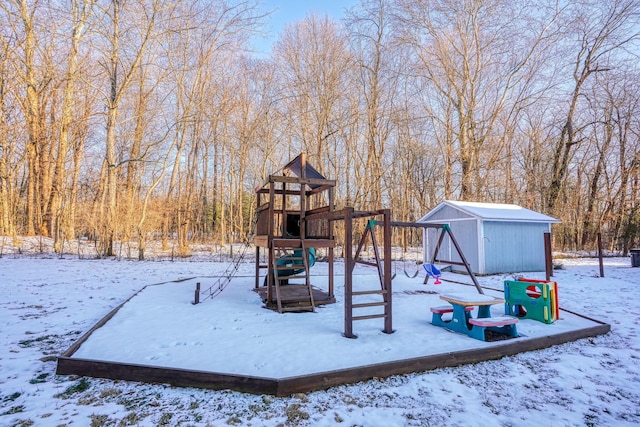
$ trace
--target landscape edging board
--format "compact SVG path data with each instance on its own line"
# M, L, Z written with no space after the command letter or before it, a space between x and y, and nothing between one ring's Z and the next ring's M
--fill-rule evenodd
M584 338L592 337L610 332L610 325L602 323L597 326L575 330L559 334L510 342L506 340L495 346L455 352L451 352L357 367L334 371L323 372L301 376L279 379L277 396L285 396L295 393L322 390L335 386L397 375L423 372L439 368L454 367L466 364L470 364L499 359L503 357L515 355L524 352L538 350Z
M500 341L499 344L488 347L387 362L293 377L277 379L183 369L74 358L70 357L88 337L90 333L106 323L124 303L111 312L58 358L56 375L73 375L152 383L165 383L182 387L193 387L218 390L225 389L257 394L267 394L281 396L327 389L331 387L395 375L401 375L498 359L524 352L538 350L584 338L605 334L610 331L610 325L587 317L600 325L542 337Z

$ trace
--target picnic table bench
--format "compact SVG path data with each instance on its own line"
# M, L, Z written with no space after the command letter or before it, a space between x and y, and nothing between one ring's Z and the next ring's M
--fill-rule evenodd
M433 325L440 326L456 332L462 333L474 338L485 341L486 339L486 330L504 334L515 337L518 336L516 325L519 319L509 316L491 317L490 306L496 304L504 304L504 299L498 298L492 296L479 294L446 294L440 296L441 299L448 302L451 306L440 306L431 308ZM450 320L442 318L445 313L453 313ZM472 317L471 312L476 307L478 307L477 317Z

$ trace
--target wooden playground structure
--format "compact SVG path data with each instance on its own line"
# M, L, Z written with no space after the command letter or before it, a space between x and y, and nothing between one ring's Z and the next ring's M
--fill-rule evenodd
M392 334L392 227L433 228L440 230L440 237L430 261L464 266L480 294L484 293L447 224L434 224L391 221L390 209L358 211L351 207L336 210L334 201L336 181L324 178L307 160L306 155L302 153L288 163L277 173L268 176L264 184L257 189L256 228L254 240L256 250L255 287L262 297L265 304L281 313L293 311L315 311L315 305L334 303L334 267L336 244L334 225L342 221L343 237L345 310L344 337L356 338L353 332L353 321L380 318L384 320L383 332ZM357 263L376 267L380 285L374 288L353 290L353 271ZM321 248L327 250L328 277L325 290L313 285L310 270L315 262L316 250ZM445 237L450 239L458 253L461 261L445 260L438 257L439 250ZM366 220L366 225L354 254L353 241L355 233L356 220ZM374 261L362 259L361 255L370 235L374 254ZM355 314L359 309L370 309L377 306L381 311L377 313ZM376 236L376 226L382 227L382 254ZM377 301L358 302L358 297L377 296ZM267 250L267 263L261 262L261 250ZM261 270L266 270L264 280L261 279Z
M345 337L354 338L352 321L376 318L384 319L384 333L392 333L391 290L391 245L390 210L356 211L350 206L336 211L334 202L335 180L326 179L312 166L308 163L305 154L301 154L282 168L282 174L269 175L264 185L256 190L257 198L257 217L254 241L256 248L256 286L268 306L277 307L278 312L295 311L315 311L315 304L335 302L334 289L334 267L336 243L334 225L338 220L344 222L345 302ZM383 241L384 254L383 258L376 254L377 262L373 264L359 259L360 249L353 255L353 220L365 218L375 219L381 217L384 224ZM353 291L352 273L357 261L379 267L380 286L369 290ZM327 249L328 281L325 292L315 288L311 282L312 251L321 248ZM355 303L354 298L364 295L379 295L379 302ZM382 312L376 314L354 315L354 309L380 307ZM268 251L268 261L265 265L259 261L262 248ZM261 290L260 272L266 268L266 276Z

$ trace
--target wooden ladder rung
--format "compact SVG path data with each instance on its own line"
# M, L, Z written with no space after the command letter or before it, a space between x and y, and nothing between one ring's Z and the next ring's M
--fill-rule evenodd
M286 255L282 255L287 257L286 260L289 261L304 261L304 257L298 256Z
M355 321L358 320L365 320L379 318L383 318L387 316L384 314L373 314L375 315L371 315L355 316L351 319Z
M306 276L304 275L291 275L289 276L281 276L280 279L281 281L285 280L298 279L306 279Z
M385 302L372 302L370 303L364 303L352 304L352 308L362 308L371 307L384 306L388 304Z
M283 304L296 304L302 306L310 306L310 301L308 297L304 296L292 296L290 297L281 297L280 301L282 305ZM278 301L274 300L270 302L273 304L276 304L277 302Z
M387 293L387 291L385 290L370 290L368 291L353 291L352 294L353 296L364 295L383 295Z
M291 284L289 285L285 285L280 289L285 288L291 290L305 290L305 292L308 288L306 284Z
M283 306L282 308L282 312L290 312L309 311L314 311L314 307L311 305L300 305L298 306Z
M304 269L304 265L300 264L291 264L289 265L285 265L277 266L276 270L277 269L279 271L289 270L293 270Z
M303 265L304 263L304 262L303 258L298 257L292 258L291 257L286 259L286 264L281 264L283 265L290 264Z

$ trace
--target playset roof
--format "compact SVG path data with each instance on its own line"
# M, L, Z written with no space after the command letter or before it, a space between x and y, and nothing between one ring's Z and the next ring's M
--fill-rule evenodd
M299 177L305 176L306 178L313 179L325 180L326 178L321 174L309 163L305 161L304 174L303 173L302 158L302 154L300 154L287 164L283 169L285 171L289 171ZM320 186L318 183L313 185L309 185L312 189Z

